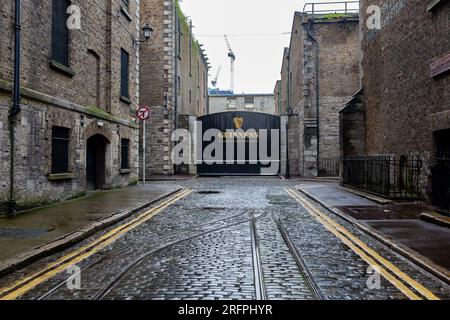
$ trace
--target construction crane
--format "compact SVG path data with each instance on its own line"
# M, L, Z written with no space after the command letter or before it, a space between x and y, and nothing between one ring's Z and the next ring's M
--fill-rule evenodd
M228 56L230 59L230 70L231 74L230 75L231 79L230 84L230 88L231 92L234 92L234 63L236 60L236 56L233 51L232 49L227 35L224 36L229 52L228 51Z
M213 88L216 88L217 86L219 75L220 77L221 69L222 68L220 65L216 74L216 77L211 81Z

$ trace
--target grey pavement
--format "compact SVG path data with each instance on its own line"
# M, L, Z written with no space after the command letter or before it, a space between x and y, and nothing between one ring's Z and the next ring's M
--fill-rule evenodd
M450 275L450 234L450 228L420 220L420 215L424 212L433 211L433 209L426 205L419 202L405 203L401 202L383 205L378 204L363 197L341 189L337 184L329 183L307 183L296 186L297 188L315 199L331 210L337 211L345 214L374 229L387 239L403 246L408 250L412 250L413 255L419 254L431 267L436 268L446 275Z
M298 185L298 189L306 191L311 194L321 199L324 205L328 207L351 206L374 206L378 205L374 202L362 197L346 191L342 189L335 183L309 183L311 182Z
M175 185L154 184L140 185L116 190L100 192L93 192L82 198L54 205L17 215L11 218L5 217L0 218L0 262L38 246L39 246L82 228L118 212L135 207L144 202L148 202L176 189Z

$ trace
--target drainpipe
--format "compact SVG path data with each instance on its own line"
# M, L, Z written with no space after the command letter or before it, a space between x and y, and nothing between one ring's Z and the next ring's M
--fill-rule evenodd
M313 34L314 24L314 17L309 20L308 27L308 34L316 46L316 59L315 63L316 83L316 114L317 136L317 172L319 172L319 163L320 143L320 90L319 71L319 67L320 59L319 54L320 46L318 41Z
M9 115L10 144L10 188L9 193L8 214L14 214L16 210L16 201L14 192L15 176L14 172L15 158L15 132L14 128L16 120L16 116L20 113L21 109L20 104L20 68L21 24L21 0L15 0L15 8L14 39L15 43L14 50L14 72L13 95L13 103Z
M179 84L178 77L178 56L180 53L180 49L178 45L178 37L182 36L178 33L178 24L180 23L179 19L180 19L176 10L175 8L175 23L176 21L175 30L175 35L174 39L175 43L175 47L174 66L174 78L175 76L174 82L175 86L174 91L174 121L173 126L174 124L174 130L177 129L177 123L178 103L178 88Z
M291 177L290 168L290 149L289 145L290 131L290 118L292 113L291 106L291 101L290 96L291 90L291 81L290 60L290 52L287 57L288 61L288 70L287 74L288 78L287 99L287 110L288 119L286 128L287 134L287 141L286 146L287 144L286 151L287 155L286 170L285 178L288 179L292 178Z

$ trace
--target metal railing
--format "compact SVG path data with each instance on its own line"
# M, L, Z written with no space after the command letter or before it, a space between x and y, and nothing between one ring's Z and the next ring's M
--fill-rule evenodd
M432 197L433 205L444 211L450 212L450 157L443 158L437 158L437 164L432 170Z
M337 13L346 14L355 13L359 13L359 1L340 1L336 2L319 2L313 3L313 2L304 4L303 13L314 15L317 14L326 14Z
M332 157L328 158L319 158L318 167L318 175L321 177L338 177L339 175L339 157Z
M348 158L343 160L343 183L344 185L392 199L417 199L421 198L420 189L420 178L422 166L422 162L419 157L410 157L412 158L402 157L398 158L391 156L362 156Z

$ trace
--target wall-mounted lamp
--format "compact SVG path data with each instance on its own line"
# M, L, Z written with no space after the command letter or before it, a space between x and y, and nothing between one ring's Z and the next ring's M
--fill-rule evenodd
M149 24L150 23L146 23L144 27L142 28L143 34L145 40L134 40L134 44L137 45L142 42L148 42L151 37L154 30L153 29Z

